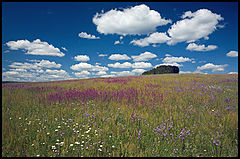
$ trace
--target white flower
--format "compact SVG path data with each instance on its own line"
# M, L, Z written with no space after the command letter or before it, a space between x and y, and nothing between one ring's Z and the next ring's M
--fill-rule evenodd
M81 142L84 143L84 141Z
M83 145L80 146L83 147Z
M103 145L100 145L101 148Z
M75 142L75 144L81 144L79 142Z
M58 142L59 142L59 139L55 140Z
M54 130L57 132L58 130L59 129Z
M37 155L38 158L40 155Z
M58 128L61 128L61 126L58 126Z
M51 134L49 133L48 131L47 135Z
M54 146L52 146L52 149L56 149L56 147Z
M101 151L103 150L99 148L98 150Z
M113 148L115 148L114 144L112 147Z
M21 120L21 117L19 117L19 120Z
M70 146L73 146L73 144L70 144Z

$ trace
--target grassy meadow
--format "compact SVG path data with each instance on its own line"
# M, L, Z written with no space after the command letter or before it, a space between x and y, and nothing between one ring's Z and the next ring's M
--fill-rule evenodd
M139 157L187 157L207 156L222 157L234 157L238 156L238 75L215 75L193 74L166 74L162 75L130 76L126 77L84 79L64 81L24 83L10 83L2 84L2 157L22 156L43 157L49 156L84 157L132 157L130 156Z

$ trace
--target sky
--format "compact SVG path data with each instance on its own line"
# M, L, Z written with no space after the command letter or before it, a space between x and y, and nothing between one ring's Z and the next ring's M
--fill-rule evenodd
M224 74L238 74L238 2L2 2L2 81L27 81L25 82L64 80L87 78L141 75L145 71L150 70L161 65L169 65L178 66L181 73Z

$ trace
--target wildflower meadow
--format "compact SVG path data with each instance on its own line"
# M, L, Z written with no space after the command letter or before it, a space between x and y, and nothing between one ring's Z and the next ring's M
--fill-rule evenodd
M58 156L71 157L189 157L234 157L238 156L238 75L211 74L166 74L162 75L149 75L103 78L80 79L76 80L44 82L2 83L2 157L54 157Z

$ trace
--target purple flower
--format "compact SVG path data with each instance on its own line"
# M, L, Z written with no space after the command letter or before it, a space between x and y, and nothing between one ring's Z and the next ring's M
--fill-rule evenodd
M131 115L133 121L135 121L136 118L132 115L134 114Z

